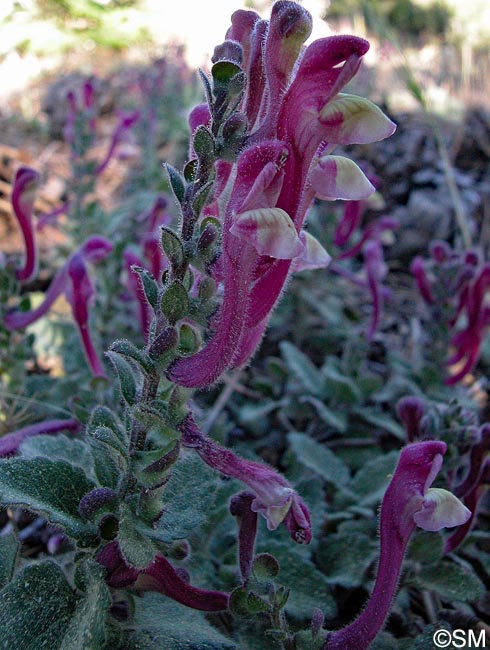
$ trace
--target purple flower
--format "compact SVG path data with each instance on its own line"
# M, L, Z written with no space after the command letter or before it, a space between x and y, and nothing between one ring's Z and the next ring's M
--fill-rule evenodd
M70 205L70 201L66 201L56 208L48 212L39 215L36 226L36 230L41 231L48 225L56 225L59 216L68 212Z
M18 451L20 446L25 440L38 435L49 435L56 434L63 431L70 431L72 434L78 432L81 427L80 423L75 418L70 419L48 420L27 426L5 435L0 438L0 458L6 457L14 454Z
M136 589L157 591L188 607L201 611L214 612L228 609L229 595L223 592L200 589L192 585L187 581L183 579L181 573L173 567L163 555L157 555L152 562L139 576L135 585Z
M48 289L42 303L36 308L25 312L14 310L6 314L4 321L5 326L11 330L15 330L25 328L46 314L59 296L64 292L71 307L73 316L78 329L86 357L94 376L105 376L104 370L96 352L91 337L89 327L89 308L94 296L95 290L88 274L86 264L88 262L96 263L106 257L113 248L111 242L100 236L92 236L72 255L55 276Z
M450 342L456 349L455 353L446 360L448 365L460 365L456 372L446 379L447 385L453 385L465 377L474 367L477 363L484 334L490 323L490 310L485 301L487 292L490 287L490 264L484 264L467 287L462 287L461 300L457 311L466 315L466 325L464 329L454 334Z
M424 401L417 397L407 396L400 399L396 406L397 413L399 418L403 423L405 427L407 436L407 442L414 442L421 436L421 421L426 411L426 405Z
M68 263L67 270L67 275L69 279L65 291L66 297L70 305L74 319L78 329L87 361L95 377L105 377L105 371L94 346L90 332L89 325L89 308L95 297L95 289L89 275L83 253L79 251L72 255Z
M116 589L120 589L134 585L141 571L128 565L125 561L119 547L117 540L113 540L104 546L99 552L96 557L97 562L106 569L106 581L108 585Z
M463 503L471 512L471 516L464 524L459 527L446 539L444 547L444 553L447 554L452 552L464 541L471 530L475 521L477 514L479 505L484 497L487 493L490 487L490 466L487 461L483 466L479 481L463 498Z
M118 123L113 133L109 147L103 160L99 164L95 170L95 175L100 175L105 169L114 155L118 145L122 140L125 134L138 120L140 116L138 111L134 111L130 113L121 115Z
M65 125L63 131L63 135L66 142L73 145L75 141L75 126L76 118L78 113L78 109L76 97L74 91L69 91L66 97L68 105L68 110Z
M448 344L455 349L447 360L447 366L454 366L446 380L446 384L453 385L464 379L467 374L471 372L477 363L484 336L490 324L490 309L487 303L487 297L490 287L490 263L483 263L480 254L473 250L463 251L459 253L453 252L447 243L436 240L430 245L431 259L423 260L419 255L412 260L411 269L421 295L431 310L431 315L437 323L449 332Z
M437 531L445 527L460 526L469 520L471 513L456 497L446 490L430 487L439 472L446 449L445 443L437 441L427 441L408 445L401 452L398 464L383 499L380 515L380 555L376 580L373 591L362 613L348 626L329 635L324 646L325 650L365 650L373 640L383 625L395 595L407 545L416 525L428 531Z
M363 202L358 200L346 202L343 215L337 226L334 236L334 244L337 246L342 247L348 244L350 238L360 224L362 213Z
M260 514L266 519L268 530L275 530L281 523L285 525L294 541L307 544L311 541L312 534L309 511L301 498L291 486L287 480L276 471L266 465L240 458L228 449L222 447L200 431L189 414L182 422L179 427L182 432L182 444L195 450L206 464L224 475L235 478L245 483L255 496L250 506L252 511Z
M488 457L490 450L490 424L485 424L476 432L477 438L471 447L469 455L468 470L464 479L459 484L454 487L454 493L459 497L464 497L476 488L480 481L482 475L484 463Z
M469 454L468 469L464 479L453 488L455 496L463 499L464 504L471 510L472 514L466 523L455 531L446 541L444 549L445 553L449 553L455 550L464 540L471 530L476 517L479 504L490 486L490 425L486 424L477 431L477 439L471 447Z
M239 527L238 542L238 555L240 571L243 582L246 582L250 574L251 568L253 563L257 530L257 513L252 508L252 504L255 499L255 494L246 492L241 492L231 498L230 505L230 513L237 518Z
M25 246L25 260L23 268L17 270L16 275L17 279L22 282L27 282L33 278L37 272L37 250L32 220L36 190L39 182L39 173L32 169L27 167L20 167L17 172L15 178L11 198L13 210L23 234Z
M420 293L425 302L430 305L434 303L434 298L432 294L431 285L427 275L423 260L420 256L416 256L411 263L410 270L416 281Z
M229 597L226 593L201 589L191 585L182 576L182 571L175 569L165 557L158 554L146 568L141 570L130 567L125 561L116 540L106 545L97 555L97 560L106 570L106 581L109 586L118 589L133 587L139 591L155 591L161 593L186 606L203 611L221 611L227 609Z

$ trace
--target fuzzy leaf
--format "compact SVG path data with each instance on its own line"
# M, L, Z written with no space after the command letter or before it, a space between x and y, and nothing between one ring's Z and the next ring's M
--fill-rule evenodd
M183 245L178 235L171 230L165 227L162 227L161 234L162 247L165 254L170 262L172 268L178 268L182 266L185 260L185 255Z
M215 143L213 135L207 127L203 125L199 125L194 133L192 145L201 165L207 168L214 161Z
M92 436L89 440L91 448L97 480L102 487L107 487L113 489L117 489L119 481L122 475L123 469L121 465L121 454L111 446L102 441Z
M211 192L214 186L214 181L209 181L195 194L194 199L192 203L192 209L195 215L198 216L208 201L209 197L211 196ZM210 253L206 256L202 248L199 248L201 255L210 261L216 256L216 253Z
M174 194L178 202L181 204L184 198L185 188L185 183L182 177L178 171L173 167L167 163L164 165L167 172L170 184Z
M194 354L199 350L201 343L201 338L199 332L197 330L187 323L182 323L179 329L179 341L178 350L179 354L184 355Z
M215 93L219 90L227 89L228 85L235 75L241 72L240 66L235 62L228 60L223 60L215 63L211 69L214 85L214 89Z
M79 599L72 617L63 637L59 650L100 650L106 640L106 620L111 599L109 590L105 583L102 567L94 563L88 563L77 567L76 580L78 584L83 580L83 594ZM79 574L83 572L83 579Z
M390 476L394 470L399 457L399 452L393 451L386 454L380 455L368 462L358 471L348 487L349 491L354 494L358 505L374 505L381 501L390 480Z
M66 461L83 469L90 480L95 480L94 460L89 447L84 441L70 438L64 435L59 435L55 436L36 436L25 441L20 448L22 458L30 459L38 457L43 457L48 458L53 461L58 460Z
M416 583L420 588L432 590L436 591L441 597L450 601L458 601L462 602L478 600L484 593L485 587L473 570L462 566L453 562L442 562L429 567L425 567L416 578Z
M91 432L91 435L96 439L102 442L113 449L118 454L124 459L127 460L128 455L126 446L122 444L119 437L115 434L113 430L107 427L101 426Z
M170 542L175 539L182 539L196 531L206 520L215 498L215 494L220 482L216 474L203 463L198 457L189 454L183 456L181 460L174 465L170 479L166 486L164 497L165 511L158 524L156 532L159 538L166 542Z
M347 417L345 413L333 411L317 398L310 396L306 396L300 399L301 402L308 402L314 407L323 422L340 432L344 432L347 428Z
M84 521L78 513L78 506L81 498L95 487L80 468L63 461L54 461L41 457L31 459L15 458L0 463L0 500L3 505L13 506L18 505L45 514L50 522L61 525L66 530L67 534L76 538L81 543L93 541L95 529Z
M179 456L179 444L171 440L164 446L156 450L138 452L134 457L134 471L140 482L144 487L153 489L162 484Z
M406 440L406 434L402 426L392 418L389 414L379 412L372 409L365 408L353 410L355 414L367 422L381 429L389 432L399 439L405 442Z
M347 533L345 534L332 534L325 538L318 548L317 557L317 562L324 575L327 582L349 588L360 586L363 582L363 575L368 567L378 554L377 546L368 536L361 533Z
M128 340L117 340L112 343L109 349L113 352L132 360L137 363L141 370L146 373L150 373L154 372L154 365L146 352L138 348Z
M128 650L239 650L235 644L216 629L210 625L203 614L174 602L159 594L146 593L143 598L136 599L135 623L137 631L133 634L128 645Z
M411 560L425 565L437 562L442 558L443 554L444 541L442 535L432 532L428 532L420 530L412 536L411 542L409 548L408 556Z
M175 281L166 289L161 301L161 309L167 318L171 325L175 323L175 322L188 315L190 306L188 293L181 282Z
M129 565L138 569L144 569L150 564L156 554L156 550L152 543L137 527L137 521L128 506L122 504L120 508L120 515L118 535L118 542L122 554Z
M301 433L291 432L288 436L289 443L298 460L304 465L318 474L325 480L339 487L344 486L349 481L350 475L349 468L329 449L321 445L307 435Z
M0 537L0 588L9 582L13 574L19 545L14 533L12 532L8 534Z
M0 592L0 646L6 650L60 650L63 636L73 614L76 604L76 599L61 569L52 562L41 562L27 567L19 573L13 581Z
M354 380L340 372L333 364L330 357L326 364L322 367L321 372L324 378L323 382L326 386L326 393L334 400L349 404L359 404L362 400L362 393Z
M119 353L109 351L106 354L112 362L118 376L122 396L129 406L130 405L134 404L137 391L133 368Z
M268 553L264 553L256 556L253 562L252 571L254 575L257 579L265 579L265 580L276 577L280 568L276 559Z
M280 566L278 581L292 588L285 606L287 613L297 619L305 619L311 617L313 611L320 604L327 618L332 618L336 613L336 604L326 579L313 563L306 558L289 544L285 544L267 539L266 546L278 561Z
M247 594L246 605L248 610L251 614L255 614L269 612L271 611L271 607L269 603L264 599L252 591Z
M307 392L318 397L322 395L322 388L324 383L320 372L313 364L308 357L304 354L296 347L287 341L280 342L281 353L289 369L301 383Z
M158 290L158 286L155 279L151 273L146 269L138 266L134 264L131 268L140 278L144 293L147 301L151 307L155 310L157 306Z
M99 405L93 409L90 416L90 420L88 428L88 433L89 433L99 427L106 427L112 430L120 439L125 446L128 441L128 438L126 432L113 412L109 408Z

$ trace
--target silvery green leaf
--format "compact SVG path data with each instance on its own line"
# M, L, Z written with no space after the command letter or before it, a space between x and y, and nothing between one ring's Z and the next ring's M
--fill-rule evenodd
M350 476L349 468L331 450L317 442L307 435L302 433L292 432L288 434L288 440L291 448L299 461L304 465L318 474L325 480L339 487L344 486L348 483Z
M64 461L55 461L42 457L27 459L17 457L0 463L0 500L4 506L21 506L44 514L50 522L62 526L69 536L75 537L81 543L90 543L94 538L95 528L82 519L78 511L79 502L84 495L96 487L87 477L81 468Z

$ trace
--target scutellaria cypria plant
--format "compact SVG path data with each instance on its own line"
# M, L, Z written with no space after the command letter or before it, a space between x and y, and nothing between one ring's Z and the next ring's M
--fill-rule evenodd
M289 624L284 611L290 588L274 584L280 566L272 554L256 552L260 517L271 532L285 528L294 544L309 545L315 534L306 501L281 473L257 459L243 458L201 430L191 390L207 388L250 363L291 273L327 267L331 256L304 227L313 199L363 201L375 188L353 160L333 153L336 146L371 142L391 136L396 126L371 101L345 92L370 45L355 36L332 36L304 45L311 32L311 17L300 5L284 0L274 3L270 20L263 20L253 11L235 11L225 41L214 50L210 77L201 72L206 101L190 111L189 159L182 171L165 166L180 221L177 230L164 223L152 261L128 249L124 254L128 285L139 300L144 347L119 338L105 355L117 378L118 390L111 390L109 373L91 337L89 311L95 292L89 264L114 254L112 243L93 232L59 270L39 307L26 312L11 304L2 324L9 331L20 330L46 314L57 296L66 294L91 373L106 384L103 402L87 413L79 409L71 418L42 421L9 433L1 440L0 498L4 507L23 507L42 514L54 527L53 558L17 559L17 542L13 534L2 538L0 625L4 648L166 648L238 648L232 634L232 617L246 616L254 629L254 616L269 621L263 643L287 649L361 650L369 646L383 626L394 598L407 545L416 526L430 532L467 523L472 514L454 495L440 487L431 487L442 466L446 443L436 440L412 440L401 452L380 509L380 556L373 591L363 612L349 626L330 630L319 601L308 629ZM32 212L37 175L26 167L18 172L13 193L14 210L25 238L26 262L13 271L19 284L33 279L37 264ZM220 576L220 557L199 567L207 536L196 534L213 510L237 554L237 569L231 580ZM374 242L364 252L375 297L383 260ZM72 96L67 130L71 143L76 142L76 107ZM207 621L190 613L193 609L214 615ZM101 173L114 153L112 148L95 173ZM302 555L293 556L301 576ZM85 104L92 106L87 86ZM56 554L62 540L66 552Z

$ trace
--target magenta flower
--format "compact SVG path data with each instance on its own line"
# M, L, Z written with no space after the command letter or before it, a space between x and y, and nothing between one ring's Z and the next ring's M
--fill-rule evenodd
M131 567L125 562L116 539L106 545L97 556L97 560L106 570L106 581L109 586L118 589L133 587L139 591L155 591L161 593L186 606L203 611L221 611L227 609L229 597L226 593L201 589L191 585L183 578L181 570L176 570L164 556L156 555L152 562L145 569L141 570Z
M412 396L407 396L400 399L397 403L396 408L399 419L402 421L405 427L407 436L407 442L414 442L421 436L421 421L426 411L426 404L422 399Z
M134 111L130 113L121 115L118 123L114 131L106 154L95 170L95 174L98 175L103 172L113 157L117 147L123 139L125 135L139 119L139 111Z
M447 554L452 552L464 541L471 530L475 522L479 506L483 498L487 493L490 487L490 465L487 460L483 466L478 482L463 498L463 503L471 512L471 516L464 524L459 527L446 539L444 547L444 553Z
M490 452L490 424L485 424L476 432L477 438L471 447L469 455L468 470L464 479L459 484L454 487L454 494L459 497L464 497L476 488L480 481L483 469L484 463L488 457Z
M247 581L252 567L255 551L255 543L257 531L257 513L252 509L252 505L255 499L255 494L246 492L241 492L231 498L230 505L230 513L237 518L239 527L238 540L238 556L240 572L243 582Z
M434 298L432 294L431 284L424 265L423 260L420 256L416 256L411 263L410 270L415 279L420 293L425 302L430 305L434 303Z
M164 556L158 554L152 562L139 576L135 585L136 589L156 591L161 593L186 606L197 610L210 612L226 610L228 608L229 596L223 592L201 589L192 585L188 581L184 580L180 572L174 568Z
M380 515L380 556L374 589L362 613L348 626L329 635L324 646L325 650L365 650L373 640L383 625L396 592L406 547L416 526L428 531L437 531L445 527L452 527L464 524L472 514L456 497L446 490L430 487L440 470L446 446L442 441L426 441L409 445L402 450L398 464L383 499Z
M464 504L471 510L472 514L466 523L458 528L446 541L444 549L445 553L453 552L464 540L471 530L475 520L479 504L490 486L490 425L486 424L477 431L477 439L470 449L468 463L468 469L464 479L453 488L455 495L463 500Z
M451 343L456 349L455 353L447 359L447 364L451 366L457 364L461 366L445 381L449 386L458 382L475 367L478 360L483 337L490 323L490 310L486 303L486 297L490 284L490 264L484 264L474 278L467 287L462 287L461 300L457 311L466 315L466 326L452 336Z
M362 217L363 202L358 200L353 201L348 201L345 206L343 215L336 228L333 241L336 246L342 247L346 246L353 234L359 225Z
M104 546L99 552L96 557L97 562L106 569L106 581L109 586L117 589L121 589L133 585L139 576L140 571L128 565L125 561L119 547L117 540L113 540Z
M14 454L18 451L20 446L25 440L38 435L49 435L56 434L63 431L68 431L72 433L78 432L82 426L75 418L70 419L48 420L27 426L5 435L0 438L0 458L6 457Z
M222 447L200 431L189 414L179 425L182 435L182 444L187 447L195 449L204 462L217 471L227 476L235 478L245 483L254 494L256 498L250 503L252 512L259 513L266 519L268 530L275 530L281 523L285 525L294 541L307 544L311 541L312 536L310 518L308 508L286 479L273 469L265 465L252 461L241 459L229 450Z
M75 323L78 329L87 361L95 377L105 377L105 371L93 343L89 328L89 307L93 303L95 296L95 289L88 273L85 259L82 252L76 252L71 257L68 263L67 270L67 274L69 281L66 286L65 293L67 300L70 304Z
M36 231L41 231L48 225L53 226L57 224L58 218L60 215L67 213L70 207L70 201L65 201L60 205L56 208L48 212L39 215L36 226Z
M40 178L38 172L28 167L20 167L17 171L14 181L11 198L13 210L23 234L25 246L25 260L23 268L17 270L16 275L17 279L22 282L27 282L33 278L37 272L37 250L32 219L34 207L35 195Z
M490 309L486 302L490 287L490 263L483 263L480 254L473 250L463 251L459 253L452 251L447 243L436 240L430 244L431 259L425 261L419 256L415 257L411 265L411 269L422 297L430 309L432 317L449 332L448 344L454 348L454 352L447 359L447 366L454 366L446 380L446 384L451 385L456 384L472 371L477 364L483 339L490 325Z
M64 128L63 131L63 135L66 142L73 145L75 141L75 124L78 111L76 96L74 92L70 90L67 94L66 98L68 105L68 110Z
M113 248L111 243L103 237L97 236L92 236L73 254L55 276L48 289L42 303L34 309L25 312L14 310L6 314L4 321L5 326L11 330L15 330L25 328L46 314L59 296L64 292L71 307L73 316L77 326L87 360L94 376L105 376L102 364L95 350L91 337L89 327L89 308L94 296L95 291L87 271L86 262L96 263L106 257Z
M95 90L94 81L90 79L82 85L81 92L76 93L74 90L70 90L66 96L68 107L66 119L63 134L65 141L71 145L73 156L83 155L87 147L93 143L96 133L96 125L94 108L95 100Z
M190 387L202 387L214 383L226 371L247 363L261 340L270 316L292 268L310 268L328 264L330 258L317 241L313 246L310 235L306 241L302 229L307 211L316 196L330 200L339 198L358 199L367 197L374 189L363 173L352 161L331 154L336 144L366 143L392 135L395 126L373 103L359 97L339 93L356 72L362 56L369 47L365 40L353 37L333 37L317 40L304 50L303 45L311 30L311 17L303 8L292 2L281 0L274 4L270 21L261 21L255 12L234 12L228 36L235 42L227 41L219 48L236 54L236 42L241 45L242 65L248 80L246 91L234 119L242 125L247 120L251 130L244 138L244 147L236 163L220 161L216 165L217 177L213 201L204 211L222 221L222 253L212 269L215 279L223 284L223 301L218 315L213 322L214 332L204 347L194 355L178 359L169 368L168 377L176 383ZM209 110L202 106L191 112L191 128L210 123Z

